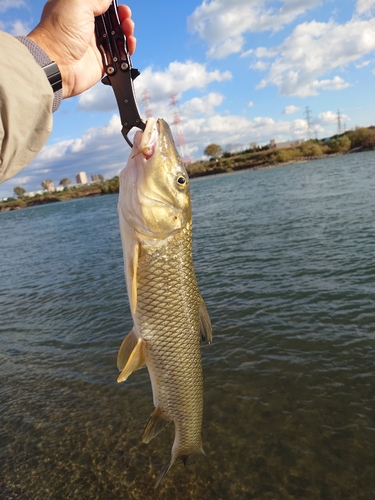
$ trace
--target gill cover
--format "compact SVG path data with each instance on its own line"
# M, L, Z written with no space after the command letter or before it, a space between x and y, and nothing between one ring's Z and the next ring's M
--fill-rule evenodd
M149 118L144 132L137 132L134 139L134 145L126 168L121 172L120 193L120 207L121 215L134 230L142 235L158 239L163 239L183 228L191 218L191 213L188 175L175 146L169 126L164 120Z

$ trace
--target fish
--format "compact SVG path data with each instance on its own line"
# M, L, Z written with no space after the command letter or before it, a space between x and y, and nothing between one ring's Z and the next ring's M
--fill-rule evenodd
M120 372L117 381L122 383L135 371L146 365L150 377L155 408L144 429L142 441L147 444L173 420L175 432L170 461L165 464L156 479L155 489L178 459L188 466L204 455L202 443L203 381L200 341L212 342L212 327L207 308L199 290L194 270L192 252L192 219L189 178L175 145L169 125L162 119L149 118L144 131L135 134L133 147L126 166L121 172L119 178L120 183L118 209L124 260L125 279L133 323L133 328L123 341L118 353L117 366Z

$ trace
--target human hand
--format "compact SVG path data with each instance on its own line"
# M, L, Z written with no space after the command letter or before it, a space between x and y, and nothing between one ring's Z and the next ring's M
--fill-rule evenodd
M38 44L59 67L62 77L62 83L63 99L79 94L88 89L98 82L104 73L102 56L97 47L94 26L94 17L104 13L109 7L111 0L48 0L44 7L40 23L32 30L28 37ZM122 29L127 39L129 53L133 55L137 41L134 36L134 24L131 18L131 9L124 5L119 5L118 11Z

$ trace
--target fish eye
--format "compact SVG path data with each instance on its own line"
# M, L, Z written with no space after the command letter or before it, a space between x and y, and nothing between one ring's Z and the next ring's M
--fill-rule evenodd
M187 181L186 177L180 174L179 174L176 179L178 187L183 189L187 187Z

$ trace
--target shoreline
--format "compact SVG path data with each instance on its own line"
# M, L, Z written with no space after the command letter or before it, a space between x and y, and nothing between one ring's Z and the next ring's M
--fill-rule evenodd
M72 188L57 192L48 193L30 198L24 197L8 201L0 202L0 213L23 209L47 204L73 200L74 199L118 193L118 177L92 185ZM197 179L205 177L215 176L247 171L268 169L286 166L293 164L305 163L311 161L322 160L350 154L372 151L361 148L356 148L351 151L317 155L312 157L303 157L281 162L264 162L260 161L252 166L250 162L245 162L239 165L233 164L233 168L225 165L222 160L218 160L218 165L214 164L213 168L209 168L203 171L189 172L189 165L187 168L190 179ZM205 162L208 166L211 162Z

